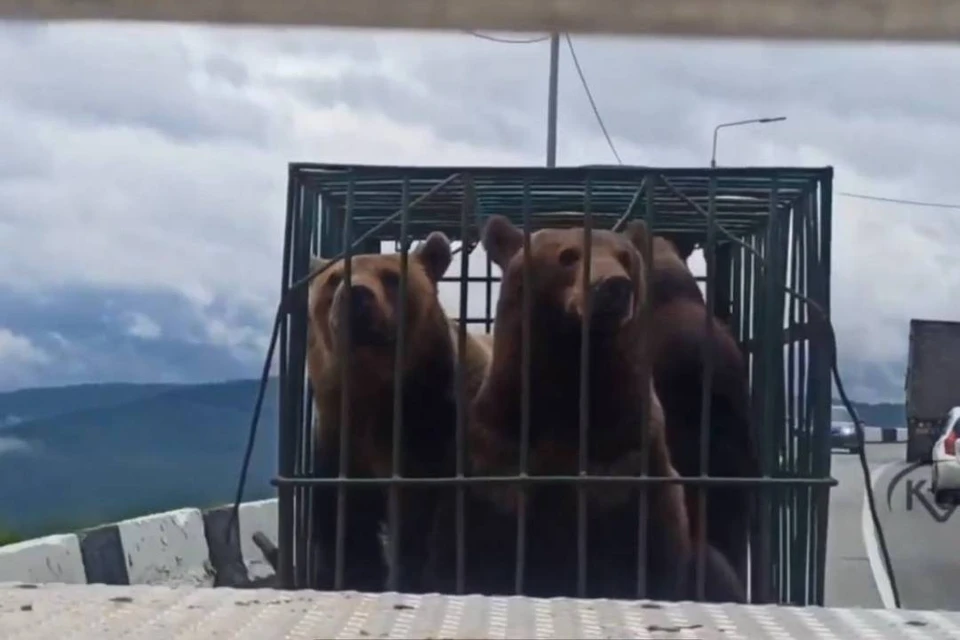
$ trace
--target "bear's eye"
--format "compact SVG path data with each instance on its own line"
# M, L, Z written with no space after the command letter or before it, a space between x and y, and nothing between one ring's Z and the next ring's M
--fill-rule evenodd
M385 272L381 274L381 280L384 287L392 292L397 290L399 287L400 279L399 274L392 272Z
M618 252L617 257L618 260L623 266L629 270L632 263L631 258L630 252L624 250Z
M566 248L559 254L558 259L559 262L562 266L567 267L571 266L579 260L580 256L580 250L573 248Z
M333 273L328 277L326 285L328 289L333 290L337 288L342 281L342 275L339 273Z

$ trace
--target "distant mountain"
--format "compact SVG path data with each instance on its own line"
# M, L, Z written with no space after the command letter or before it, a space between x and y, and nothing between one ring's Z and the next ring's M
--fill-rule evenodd
M157 511L189 506L203 507L232 502L259 381L238 380L204 384L99 384L30 389L0 394L0 447L0 527L24 535L68 530ZM277 379L270 379L245 492L246 499L260 499L276 495L270 481L276 471L278 410ZM855 403L860 417L871 426L903 426L903 405Z
M114 384L88 384L57 387L33 388L0 394L0 427L16 424L92 408L103 408L118 404L134 401L172 389L177 385L163 384L134 384L116 383Z
M150 512L187 506L209 506L233 500L259 381L243 380L199 385L97 385L32 390L0 394L0 415L34 417L0 429L0 526L24 534L89 525ZM268 386L247 482L246 499L257 499L275 495L269 479L275 474L277 455L277 386L275 378Z
M885 403L873 404L853 402L853 404L858 416L863 423L868 426L897 428L900 427L905 427L905 409L903 403ZM834 404L842 404L839 400L835 400Z

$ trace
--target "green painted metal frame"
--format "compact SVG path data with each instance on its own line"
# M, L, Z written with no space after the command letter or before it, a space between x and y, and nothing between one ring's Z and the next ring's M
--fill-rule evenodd
M781 602L823 605L830 479L829 418L831 391L829 344L811 330L811 312L788 288L817 302L829 314L833 168L671 168L594 166L573 168L417 167L293 163L289 167L287 214L284 244L282 295L308 274L310 256L379 252L383 241L398 241L402 230L411 241L439 229L472 252L486 216L502 213L521 226L528 219L531 228L583 226L588 214L592 228L610 228L630 217L644 218L655 232L685 236L705 245L707 302L726 314L749 359L754 426L760 446L764 479L756 480L758 512L751 544L752 583L769 586ZM312 400L305 374L306 330L306 292L301 290L287 307L280 333L280 439L278 460L280 584L290 589L307 586L313 571L306 492L319 482L352 483L352 479L312 480ZM485 283L485 318L467 318L490 329L493 314L492 283L498 279L488 260L485 274L458 280L465 295L467 281Z

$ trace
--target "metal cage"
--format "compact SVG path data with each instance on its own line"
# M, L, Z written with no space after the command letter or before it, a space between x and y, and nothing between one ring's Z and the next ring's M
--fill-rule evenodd
M763 478L753 480L759 507L752 528L749 556L751 584L764 586L781 602L823 605L830 477L829 413L831 404L830 345L821 332L812 331L820 320L799 296L815 301L829 317L832 168L670 168L593 166L573 168L405 167L291 163L290 167L281 291L287 303L281 326L279 363L280 413L278 489L279 497L279 585L285 589L311 587L311 529L307 494L319 481L312 478L312 395L306 375L306 287L311 255L334 256L381 252L381 242L420 239L439 229L461 247L459 283L461 315L466 311L465 293L474 282L484 288L485 316L466 318L490 331L495 303L492 284L497 280L488 258L485 274L463 272L487 215L502 214L532 230L550 227L611 228L633 218L643 218L654 233L685 237L702 245L707 263L706 300L731 325L748 361L754 436L759 445ZM348 486L350 477L324 480Z

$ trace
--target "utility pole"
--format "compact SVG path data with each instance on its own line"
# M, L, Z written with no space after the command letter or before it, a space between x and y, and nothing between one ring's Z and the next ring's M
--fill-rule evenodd
M550 45L550 60L548 94L547 133L547 167L556 167L557 123L558 81L559 33L555 32L551 34Z

